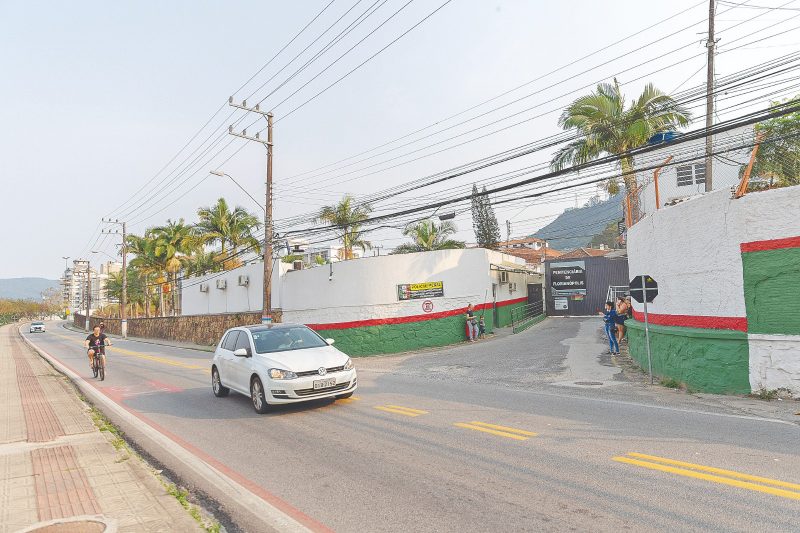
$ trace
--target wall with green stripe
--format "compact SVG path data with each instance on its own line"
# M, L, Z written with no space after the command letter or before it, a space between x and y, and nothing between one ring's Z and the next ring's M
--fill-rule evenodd
M749 377L749 351L747 334L741 331L649 325L653 371L656 376L673 378L686 384L693 389L704 392L727 394L745 394L751 392ZM626 320L629 350L632 357L638 361L642 368L646 371L648 367L645 339L644 323L634 320Z
M528 303L524 301L523 302L497 307L498 323L498 327L504 327L512 325L512 317L511 319L512 310L524 307ZM490 312L490 310L487 310L487 317Z
M322 337L335 339L337 348L350 356L368 356L418 350L423 348L438 347L463 342L467 339L466 334L465 315L459 314L443 318L402 323L336 329L327 329L317 331ZM485 315L487 333L492 332L493 324L491 309L487 309Z

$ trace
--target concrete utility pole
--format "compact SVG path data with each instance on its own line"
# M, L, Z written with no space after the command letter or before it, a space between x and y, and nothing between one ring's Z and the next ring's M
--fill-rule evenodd
M706 135L705 158L705 191L709 192L713 190L713 140L711 132L713 126L714 98L713 92L714 82L714 74L715 38L714 30L715 8L715 4L716 0L709 0L708 30L707 49L707 76L706 99Z
M506 246L508 247L510 239L511 228L511 224L510 220L506 220L507 237L507 241Z
M248 136L245 129L240 133L233 132L233 126L229 126L229 134L265 145L267 149L266 174L265 209L264 227L265 231L263 255L264 268L262 318L262 324L272 324L271 292L272 266L273 261L272 254L273 229L272 216L273 146L273 119L274 115L270 112L265 112L260 109L258 103L254 108L247 107L246 100L239 104L234 103L233 97L229 97L229 105L246 111L260 114L267 119L267 141L262 140L258 132L253 136Z
M102 221L108 224L113 224L121 226L122 246L121 244L122 266L122 291L120 305L120 333L123 338L127 338L127 263L127 243L126 222L121 222L118 220L102 219ZM115 231L110 233L119 234L119 231Z

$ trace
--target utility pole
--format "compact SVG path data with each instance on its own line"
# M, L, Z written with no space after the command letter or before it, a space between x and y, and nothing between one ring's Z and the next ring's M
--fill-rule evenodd
M85 267L86 281L84 298L82 303L84 303L86 312L84 330L89 331L89 319L91 300L91 285L90 264L90 260L77 259L73 261L73 276L82 271L77 267L81 266Z
M511 229L511 224L510 220L506 220L507 237L507 241L506 246L508 247L509 245Z
M62 304L66 310L69 306L69 299L71 292L71 285L68 289L67 282L68 262L69 256L62 256L65 262L65 267L63 275Z
M713 140L711 132L713 126L714 98L713 90L714 84L714 74L715 38L714 30L715 12L715 4L716 0L709 0L708 30L707 49L707 76L706 99L706 135L705 158L705 191L709 192L713 190L713 174L712 170L713 160Z
M245 129L240 133L233 132L233 125L229 126L229 134L265 145L267 149L265 195L265 214L264 225L265 231L263 255L264 270L263 275L263 291L262 324L272 324L271 294L272 268L273 259L272 254L273 229L272 210L273 153L273 112L263 112L257 103L253 108L248 107L245 99L241 104L235 104L232 95L229 99L229 105L250 112L258 113L267 119L267 141L262 140L258 132L253 136L248 136Z
M102 221L108 224L113 224L121 226L122 246L121 245L122 265L122 291L120 305L120 333L123 338L127 338L127 251L127 243L126 222L121 222L118 220L102 219ZM119 234L119 231L115 231L110 233Z

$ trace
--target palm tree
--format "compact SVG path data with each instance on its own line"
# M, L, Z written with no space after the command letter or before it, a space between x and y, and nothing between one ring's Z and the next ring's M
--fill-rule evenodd
M152 302L150 289L152 285L150 281L161 275L162 269L158 257L155 253L155 241L147 236L138 236L130 233L127 237L127 250L135 256L130 262L130 266L138 272L143 279L144 304L145 316L149 318L151 312Z
M192 227L185 224L182 218L176 222L168 219L167 225L150 228L146 232L146 237L152 240L153 253L162 271L166 275L167 283L166 287L162 286L162 300L164 288L169 288L171 295L171 306L173 315L176 309L174 283L177 274L187 263L191 254L199 250L202 246L200 238L195 234ZM163 302L162 304L162 317L163 315Z
M373 206L366 204L356 205L354 199L351 195L345 195L339 203L332 206L326 206L322 208L318 216L318 221L325 222L336 229L338 236L342 243L343 247L342 259L348 260L353 258L353 248L358 247L364 251L371 248L371 243L362 238L363 232L361 228L361 223L368 218Z
M578 98L564 110L558 124L565 130L575 130L581 137L558 150L552 159L551 166L556 171L566 167L586 163L607 154L622 156L620 160L623 182L628 192L635 190L636 182L633 156L624 154L646 143L654 134L689 124L690 112L671 97L648 83L641 95L626 108L626 101L615 78L613 84L599 84L595 92ZM617 186L615 181L608 186L609 193L615 194Z
M186 263L186 276L200 276L214 272L219 272L223 267L224 256L217 252L200 250L189 257Z
M237 268L242 262L234 257L238 251L246 249L251 250L256 254L261 254L261 241L254 236L253 232L259 228L261 224L256 216L239 206L235 207L232 212L224 198L219 198L216 204L206 207L201 207L198 211L199 221L194 227L195 232L203 244L214 245L220 245L225 269Z
M465 248L465 242L447 238L457 232L457 226L450 221L444 221L438 224L433 220L424 220L407 227L403 231L404 235L411 238L413 242L401 244L392 252L395 254L448 249L458 249Z

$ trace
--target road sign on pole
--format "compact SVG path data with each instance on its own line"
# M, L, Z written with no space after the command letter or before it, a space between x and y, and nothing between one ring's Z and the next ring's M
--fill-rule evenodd
M654 383L649 333L648 311L647 304L653 301L658 294L658 284L652 276L646 275L640 275L632 279L629 285L631 297L638 302L643 304L643 310L645 329L646 347L648 362L648 370L651 384Z

